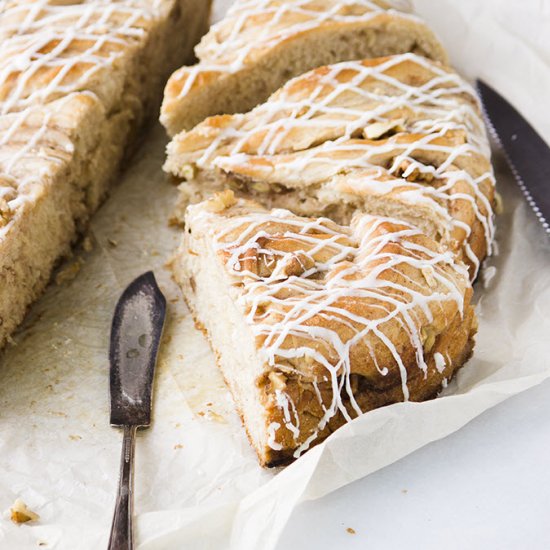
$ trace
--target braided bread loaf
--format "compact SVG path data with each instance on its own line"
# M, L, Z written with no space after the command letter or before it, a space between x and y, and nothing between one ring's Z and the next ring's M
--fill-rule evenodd
M320 0L269 0L238 3L227 19L211 30L198 49L200 64L175 72L166 89L161 119L171 134L182 129L169 143L165 170L181 183L180 210L190 202L203 201L186 209L184 239L171 265L198 326L206 332L261 464L270 466L291 461L346 422L371 409L404 400L420 401L434 397L470 356L477 324L471 303L472 283L492 245L495 186L488 142L476 93L459 75L439 62L446 59L440 46L420 22L388 8L388 2ZM288 79L325 61L332 63ZM188 129L206 114L220 113Z

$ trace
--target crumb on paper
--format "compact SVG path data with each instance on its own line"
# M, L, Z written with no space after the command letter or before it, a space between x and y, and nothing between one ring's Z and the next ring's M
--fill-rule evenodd
M356 533L356 532L353 528L349 527L346 530L346 532L352 535L355 535Z
M85 252L90 252L94 249L94 244L90 236L85 236L82 242L82 247Z
M210 420L221 423L225 423L227 422L225 418L224 417L213 410L208 408L207 413L207 418Z
M175 445L174 446L174 450L178 450L183 448L183 445L181 444L177 444Z
M404 494L407 494L408 492L408 490L407 489L403 489L400 491Z
M65 412L61 411L57 411L50 409L46 412L50 415L63 418L69 417L68 416Z
M176 208L168 218L168 226L173 228L177 228L182 230L185 229L185 224L183 212L182 213L181 209Z
M28 508L26 504L20 499L16 499L14 503L10 509L10 517L13 522L17 524L21 524L26 523L31 521L35 521L39 519L39 515L34 512Z
M70 436L69 434L69 439L73 441L78 441L82 439L82 437L80 435L72 434Z
M58 272L55 277L55 281L58 286L64 283L72 280L76 278L81 269L83 263L81 258L77 258L77 259L66 265L61 268Z

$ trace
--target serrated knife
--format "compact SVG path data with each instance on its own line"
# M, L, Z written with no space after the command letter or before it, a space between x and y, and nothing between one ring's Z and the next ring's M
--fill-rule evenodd
M542 224L547 233L550 233L550 148L544 140L512 105L497 92L481 80L477 80L477 86L490 130L494 137L500 144L516 179L529 204Z
M123 428L124 432L119 484L108 549L113 550L133 550L132 520L133 498L133 466L136 431L138 427L149 427L151 419L152 390L156 360L163 329L166 310L166 301L157 284L153 272L147 272L136 279L126 288L116 306L112 323L110 349L110 398L111 402L110 421L112 426Z

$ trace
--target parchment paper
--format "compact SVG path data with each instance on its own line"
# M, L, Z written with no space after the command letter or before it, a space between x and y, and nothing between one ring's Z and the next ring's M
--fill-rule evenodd
M160 172L166 140L160 126L152 129L134 162L92 223L90 234L93 250L77 252L70 266L82 265L75 279L53 286L33 308L24 327L1 360L0 416L0 548L96 549L106 547L118 475L121 434L108 426L108 337L113 306L124 287L139 273L153 268L169 302L169 315L155 387L154 425L138 437L136 483L137 536L140 550L189 548L198 549L269 550L274 548L290 514L299 501L319 497L395 461L427 443L450 434L488 408L550 376L547 354L550 322L550 242L521 197L499 152L493 158L506 211L498 219L498 255L488 260L484 278L476 285L480 326L475 355L440 399L421 404L403 403L377 410L353 421L283 471L266 471L259 468L205 340L196 330L164 265L178 241L179 233L165 224L177 193ZM507 95L550 141L550 118L544 106L550 96L550 2L502 0L417 0L417 9L438 31L458 68L471 77L480 75ZM17 526L10 522L8 508L18 496L41 516L38 522Z

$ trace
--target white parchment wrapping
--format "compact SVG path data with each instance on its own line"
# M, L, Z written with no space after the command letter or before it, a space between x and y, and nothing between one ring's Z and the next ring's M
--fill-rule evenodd
M180 234L165 223L177 193L160 172L166 140L160 126L151 131L139 154L91 225L92 250L74 256L83 265L75 279L52 288L33 308L24 327L0 362L0 511L0 549L54 548L75 550L106 547L117 481L121 434L108 426L108 337L113 306L124 287L139 273L153 268L169 302L169 318L158 365L153 426L138 437L136 483L137 536L140 550L192 548L197 549L269 550L274 548L290 514L299 501L317 498L393 462L429 442L448 435L485 410L550 376L547 354L550 325L550 242L519 194L499 152L495 153L495 168L506 211L498 219L498 255L492 258L477 289L480 328L474 357L439 399L421 404L403 403L376 410L350 423L283 471L263 471L249 446L210 351L201 334L196 331L165 266ZM550 92L550 2L502 0L416 0L417 9L439 33L457 67L469 77L481 76L510 97L550 142L550 116L544 107ZM9 521L8 508L18 496L40 515L40 521L18 527Z

